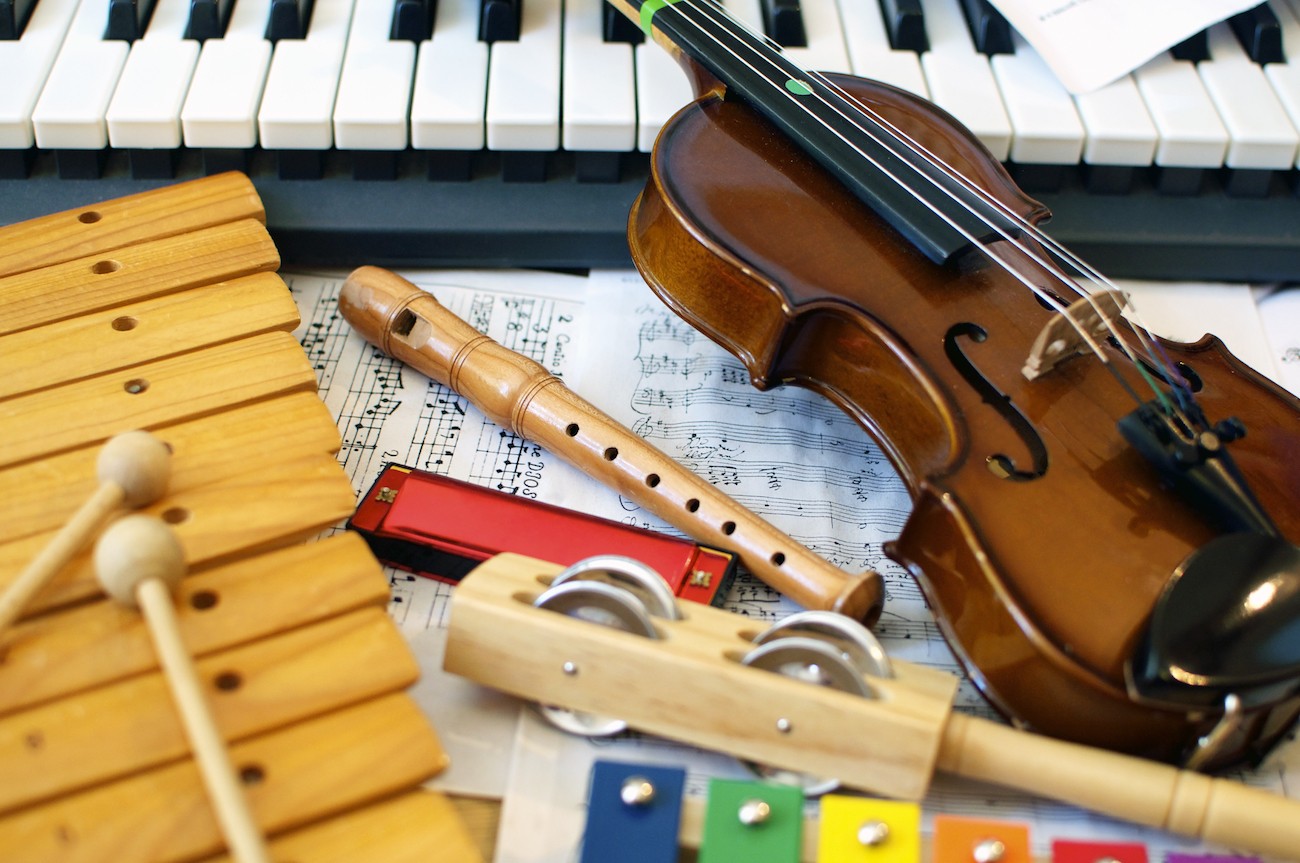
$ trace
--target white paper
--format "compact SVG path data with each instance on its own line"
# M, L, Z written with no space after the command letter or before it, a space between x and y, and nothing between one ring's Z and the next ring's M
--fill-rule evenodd
M1227 17L1258 5L1260 0L990 0L1044 60L1067 89L1074 93L1085 93L1111 83L1166 50Z
M1270 347L1256 294L1249 285L1224 283L1179 283L1127 280L1116 280L1115 285L1128 295L1130 306L1126 313L1131 320L1156 334L1178 342L1193 343L1213 332L1235 356L1272 380L1281 383L1281 371Z
M282 273L298 304L302 322L296 333L317 372L321 397L338 422L344 445L338 456L359 495L366 493L385 464L393 462L490 486L502 486L574 508L592 507L590 497L617 497L535 446L492 424L461 397L378 352L353 331L338 313L337 300L344 273ZM515 734L517 702L441 671L450 585L387 569L392 591L388 612L401 629L420 665L421 678L410 693L432 721L452 765L428 784L442 791L497 799L504 794ZM447 307L502 343L545 365L553 374L563 377L577 364L576 345L586 281L583 277L548 273L499 271L409 274Z
M910 578L877 552L879 542L896 534L910 508L901 483L865 434L817 396L792 386L763 393L753 390L739 362L663 308L634 273L593 273L588 287L585 333L600 360L582 367L571 382L603 410L647 435L656 445L703 473L726 470L729 493L829 559L846 566L876 566L886 577L888 596L884 617L873 631L892 657L962 674ZM753 778L736 760L639 734L609 739L580 739L556 730L527 711L522 714L494 863L571 863L576 860L585 822L586 786L595 759L680 765L689 769L688 794L701 806L708 777ZM1062 838L1144 842L1153 861L1167 853L1212 850L1198 843L1100 816L1078 808L961 779L938 776L922 806L922 833L930 834L936 813L1028 822L1035 856L1048 859L1052 840ZM1194 320L1233 320L1228 345L1246 348L1263 340L1251 292L1246 286L1193 286L1180 305L1176 286L1124 282L1157 332L1179 339L1198 327L1184 317L1190 306ZM1283 794L1300 766L1300 745L1292 744L1270 758L1265 768L1242 779ZM760 584L734 595L732 608L767 620L788 611ZM991 710L964 679L955 705L965 713L992 718ZM779 428L790 428L801 444L795 457L768 439L778 424L766 418L779 416ZM658 528L656 520L624 500L622 504L637 522ZM820 508L813 503L834 499L840 485L863 493ZM818 485L838 469L848 474L825 490ZM846 469L843 452L859 453ZM828 449L812 442L835 441Z
M1274 289L1260 290L1258 305L1266 336L1269 353L1277 370L1277 381L1291 392L1300 396L1300 285L1291 285Z
M826 558L849 569L877 568L885 577L889 601L875 632L892 657L960 672L911 579L883 555L879 543L898 534L910 506L901 482L863 431L821 398L797 387L757 392L738 362L664 309L633 272L597 272L588 277L529 272L444 272L408 274L449 308L509 347L530 356L564 378L574 390ZM419 660L423 676L412 694L430 717L454 763L432 786L455 793L504 798L497 863L567 863L574 858L584 820L587 774L594 757L688 764L693 768L691 791L699 799L706 775L747 775L733 759L641 736L591 742L556 732L515 701L441 672L445 619L451 587L390 570L393 594L389 610ZM377 353L343 323L336 306L342 275L285 274L303 315L298 335L318 371L323 399L339 421L345 442L340 458L361 495L389 460L489 485L506 484L547 501L662 530L671 528L549 454L488 422L465 400ZM1197 320L1234 321L1227 345L1251 362L1250 347L1267 343L1284 368L1300 368L1300 291L1267 296L1263 327L1247 287L1206 286L1185 295L1168 286L1124 283L1134 294L1148 325L1179 340L1199 338ZM1154 852L1200 847L1064 806L963 781L940 779L924 803L925 825L939 812L1029 821L1039 857L1053 838L1138 839ZM745 579L732 591L729 607L760 620L776 620L794 607L754 579ZM1300 745L1293 743L1275 753L1250 782L1281 791L1300 765ZM956 707L964 712L992 716L983 699L963 680Z

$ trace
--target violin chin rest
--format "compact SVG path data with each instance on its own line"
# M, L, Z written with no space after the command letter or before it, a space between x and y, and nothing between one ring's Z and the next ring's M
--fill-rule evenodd
M1191 554L1176 570L1153 609L1151 618L1125 668L1129 693L1138 701L1194 709L1222 708L1228 695L1236 695L1247 710L1272 704L1300 690L1300 549L1277 536L1260 533L1235 533L1219 536Z

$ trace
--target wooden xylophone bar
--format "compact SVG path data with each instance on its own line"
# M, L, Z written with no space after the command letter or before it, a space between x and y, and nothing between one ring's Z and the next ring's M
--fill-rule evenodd
M346 533L307 543L351 513L356 493L335 457L341 441L333 419L317 397L315 373L291 334L299 321L256 195L247 178L229 173L0 229L0 590L11 582L94 487L96 453L108 437L133 428L147 428L171 447L173 468L167 496L143 509L172 524L190 570L176 596L183 637L196 662L258 823L278 861L479 859L448 801L418 786L445 767L446 756L426 718L405 691L419 675L414 659L386 611L388 580L361 540ZM0 847L6 860L170 861L223 859L223 841L141 618L103 597L86 548L33 599L16 625L0 635Z

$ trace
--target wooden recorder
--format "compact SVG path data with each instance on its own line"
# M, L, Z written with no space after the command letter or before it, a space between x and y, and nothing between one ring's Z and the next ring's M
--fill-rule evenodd
M0 229L0 591L6 588L96 488L95 456L108 438L130 429L148 429L170 450L171 475L165 496L141 509L171 525L189 573L174 592L179 628L256 823L276 861L479 860L446 799L418 788L447 763L434 731L406 690L419 668L387 613L388 581L361 539L350 533L302 544L351 514L356 494L335 457L341 438L318 394L314 372L293 336L298 310L277 271L279 256L264 227L262 206L247 178L229 173ZM26 601L0 636L0 844L5 861L164 861L224 859L224 842L140 615L105 598L94 576L90 548L82 548Z

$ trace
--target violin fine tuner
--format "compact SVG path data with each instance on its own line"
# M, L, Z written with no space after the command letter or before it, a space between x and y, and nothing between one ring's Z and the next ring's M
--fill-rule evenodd
M594 622L612 619L606 608L584 609L576 604L558 614L544 597L563 567L507 553L490 559L467 576L453 594L444 669L522 698L568 710L621 718L630 728L812 776L833 776L845 787L905 800L921 800L936 769L1067 802L1120 818L1225 845L1291 859L1300 845L1300 803L1235 783L1120 754L1046 738L951 711L957 682L955 676L892 660L893 676L863 680L872 697L842 689L833 677L819 681L807 663L794 662L794 676L744 665L759 636L749 618L695 604L677 620L643 613L655 637ZM640 602L628 591L620 602L634 609ZM809 640L806 631L788 637L791 642ZM827 657L848 653L831 649Z

